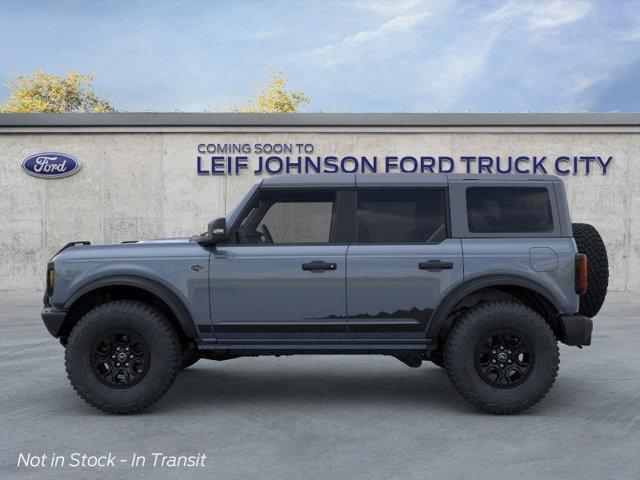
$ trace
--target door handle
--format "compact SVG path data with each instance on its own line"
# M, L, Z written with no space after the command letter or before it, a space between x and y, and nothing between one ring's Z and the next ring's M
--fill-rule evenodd
M337 270L337 263L329 263L322 261L310 261L312 262L302 264L302 270L312 271L316 271Z
M453 269L453 263L444 261L436 260L430 260L425 262L419 262L418 266L420 270L436 271L440 271L446 269Z

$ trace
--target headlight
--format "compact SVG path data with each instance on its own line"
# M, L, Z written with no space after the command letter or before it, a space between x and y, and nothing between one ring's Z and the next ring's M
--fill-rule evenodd
M49 262L47 266L46 283L46 292L49 297L53 292L54 285L55 281L55 273L54 266L53 262Z

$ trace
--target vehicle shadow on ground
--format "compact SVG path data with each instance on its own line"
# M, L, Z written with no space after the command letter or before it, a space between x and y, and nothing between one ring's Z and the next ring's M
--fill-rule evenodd
M431 365L425 365L418 369L397 370L345 368L333 369L327 365L325 369L314 368L307 370L302 367L294 369L279 370L275 368L267 370L250 368L218 369L213 366L196 366L181 373L167 396L167 402L161 401L153 410L192 410L202 408L209 410L212 405L229 405L248 404L262 407L286 403L311 406L318 404L339 406L366 404L372 407L387 406L397 406L425 408L431 406L440 410L464 412L478 412L475 408L467 404L452 387L444 370Z

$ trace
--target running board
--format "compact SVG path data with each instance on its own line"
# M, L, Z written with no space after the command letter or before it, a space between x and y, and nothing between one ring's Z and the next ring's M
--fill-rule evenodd
M307 354L382 354L393 355L399 353L406 354L410 352L417 354L426 354L430 349L431 342L425 339L419 341L404 339L386 339L364 340L357 341L351 340L292 340L271 339L267 340L233 339L220 339L216 342L203 342L198 344L198 350L215 351L231 355L278 355Z

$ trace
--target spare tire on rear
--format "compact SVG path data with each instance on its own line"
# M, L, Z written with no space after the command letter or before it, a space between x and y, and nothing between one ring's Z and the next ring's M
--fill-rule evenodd
M574 238L577 246L578 252L588 256L587 272L588 276L588 284L586 293L580 297L580 302L579 313L588 317L593 317L600 311L606 296L608 285L609 276L608 259L605 245L601 237L596 229L592 225L580 223L573 223L572 226Z

